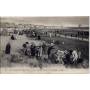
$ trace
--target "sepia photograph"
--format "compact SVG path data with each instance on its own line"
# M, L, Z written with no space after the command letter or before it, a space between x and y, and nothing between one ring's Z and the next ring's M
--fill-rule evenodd
M48 16L28 17L13 17L15 16L11 17L0 17L0 74L70 74L88 74L89 72L89 16L56 16L51 17L53 16L46 17Z

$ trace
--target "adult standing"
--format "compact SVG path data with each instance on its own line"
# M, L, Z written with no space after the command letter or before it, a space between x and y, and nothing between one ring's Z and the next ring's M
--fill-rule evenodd
M47 47L45 42L43 42L42 47L42 53L45 54L46 54L46 51Z
M36 48L35 44L33 42L30 48L31 50L30 49L31 53L31 56L34 57L35 56Z
M51 43L50 47L49 47L47 52L48 54L48 59L51 52L52 48L53 50L54 45L55 44Z
M11 52L11 47L10 43L7 43L5 51L5 54L10 54Z
M5 54L5 62L4 60L5 66L10 66L10 60L11 48L11 44L8 42L6 45L5 52L6 56Z
M77 50L73 50L72 55L73 56L73 60L74 62L77 61L78 57Z

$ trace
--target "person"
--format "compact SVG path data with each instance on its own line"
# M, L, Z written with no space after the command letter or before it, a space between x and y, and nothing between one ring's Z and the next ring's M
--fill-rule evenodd
M11 50L11 46L10 43L7 43L5 51L5 54L10 54Z
M30 48L32 58L34 55L35 57L35 51L36 53L35 49L36 51L36 47L34 43L33 42Z
M82 63L83 61L82 54L79 48L78 47L77 52L78 57L75 63L76 64Z
M70 60L70 55L68 50L65 50L65 56L63 60L64 61L64 65L68 65Z
M77 49L73 50L72 54L73 60L73 62L77 61L78 57L77 50L75 50Z
M51 52L52 48L53 50L54 45L55 44L51 43L50 47L49 47L47 52L48 54L48 59Z
M73 49L69 49L69 53L70 57L69 64L72 65L73 63Z
M23 50L25 56L26 54L26 49L27 47L25 42L22 46L23 46Z
M63 59L64 65L67 65L65 66L72 64L72 49L68 49L70 50L65 50L64 55L65 53L65 57Z
M31 56L30 55L30 47L29 42L26 42L26 50L25 55Z
M15 38L13 34L11 37L11 40L15 40Z
M37 37L37 33L35 31L35 37Z
M38 58L40 56L39 47L38 45L36 48L35 54L36 52L36 58Z
M50 57L50 59L51 63L56 64L60 61L57 61L57 52L55 51L51 53L49 57Z
M35 32L34 33L33 31L32 36L35 37Z
M38 36L38 40L41 40L41 36L39 34Z
M42 51L43 51L42 47L42 43L39 43L38 49L39 53L39 57L42 57Z
M43 42L42 47L42 53L45 54L46 54L46 46L45 42Z
M63 63L64 51L62 51L58 50L57 53L57 61L59 61L59 63L63 64Z
M23 45L24 54L27 55L28 55L27 51L29 46L29 43L27 42L26 41Z
M6 64L8 66L10 66L11 58L11 54L10 56L11 52L11 44L9 42L6 44L5 53L6 55L5 56L6 60L5 58Z
M40 57L42 57L42 44L41 42L39 46L40 50L39 48L40 52Z
M52 33L49 33L49 37L51 38L52 37Z

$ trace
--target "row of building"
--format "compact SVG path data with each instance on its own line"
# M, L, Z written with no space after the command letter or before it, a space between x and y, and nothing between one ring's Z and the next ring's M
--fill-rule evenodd
M0 27L0 33L1 35L5 35L12 34L16 32L29 31L27 32L34 31L38 32L42 33L42 34L47 32L52 33L66 35L71 35L69 36L73 35L76 36L77 35L89 38L89 27L87 26L83 26L79 25L76 27L71 27L57 26L49 26L41 25L27 24L22 24L8 23L1 23L0 25L1 29Z

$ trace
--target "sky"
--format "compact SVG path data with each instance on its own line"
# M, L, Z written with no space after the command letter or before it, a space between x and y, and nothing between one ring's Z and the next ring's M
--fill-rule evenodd
M68 16L62 17L64 16L58 17L44 17L40 16L42 17L1 17L1 21L4 22L9 22L19 24L24 24L22 23L27 24L32 24L39 25L54 26L76 26L80 24L83 25L88 26L89 24L89 17L87 16Z

